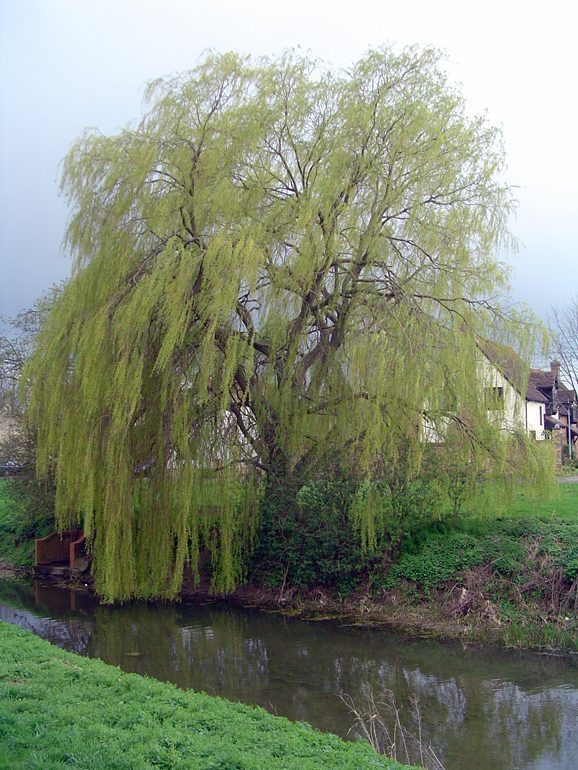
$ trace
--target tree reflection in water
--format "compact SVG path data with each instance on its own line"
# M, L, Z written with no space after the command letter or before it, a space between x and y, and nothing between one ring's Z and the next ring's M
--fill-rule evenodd
M121 666L124 670L152 676L185 687L263 706L278 714L310 722L319 728L346 736L353 720L337 696L341 691L361 699L361 683L368 683L376 693L381 688L391 689L408 715L410 696L418 696L425 743L430 742L448 770L468 767L492 770L543 770L573 768L576 745L578 702L578 671L572 661L490 648L464 648L461 644L406 638L382 629L354 627L336 623L292 621L254 611L235 609L227 605L133 604L117 607L97 606L92 598L64 598L62 593L49 593L39 594L30 587L13 588L0 587L0 617L29 627L55 644Z

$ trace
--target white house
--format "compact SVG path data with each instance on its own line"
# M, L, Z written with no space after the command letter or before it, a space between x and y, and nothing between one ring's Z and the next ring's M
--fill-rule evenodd
M536 387L530 375L526 383L527 367L515 351L508 347L484 340L478 346L481 354L480 373L487 399L490 415L494 412L496 420L500 421L502 429L509 431L523 429L537 440L543 440L547 437L546 430L546 418L548 407L548 397Z
M542 441L548 437L548 416L551 412L548 395L539 388L531 378L527 380L528 367L513 349L487 340L478 340L479 358L477 375L489 417L504 431L513 432L517 430L523 430L537 440ZM424 440L431 443L443 443L442 432L431 420L424 418L422 428Z

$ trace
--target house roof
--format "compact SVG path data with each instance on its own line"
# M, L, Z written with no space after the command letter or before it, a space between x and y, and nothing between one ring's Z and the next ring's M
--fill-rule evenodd
M528 366L513 348L491 341L483 339L478 339L478 346L491 363L493 363L510 383L519 393L523 393L523 386L526 380L528 371Z
M576 394L574 390L561 385L559 385L557 391L558 403L563 404L571 404L576 402Z
M526 391L526 399L530 401L541 403L548 403L549 400L529 379Z
M539 370L531 370L528 376L529 367L513 348L488 340L478 340L479 347L486 356L500 371L503 375L520 394L525 393L525 400L546 404L549 400L538 388L532 377L532 372ZM524 391L524 382L527 383Z
M564 432L564 436L566 437L568 432L568 425L555 418L551 416L546 415L544 419L544 424L546 429L550 430L554 429L558 429ZM575 427L570 426L570 433L573 438L578 438L578 432Z
M530 369L529 380L536 388L545 388L550 389L556 385L558 372L550 370L546 371L535 369Z
M567 415L567 408L563 405L576 403L576 394L574 390L567 387L560 383L557 370L546 371L531 369L529 374L528 389L540 393L544 396L547 391L546 402L551 401L551 394L554 387L556 388L556 402L561 414Z
M537 369L529 369L525 362L513 348L491 341L483 339L478 339L478 346L491 363L495 365L510 383L521 395L524 391L526 400L546 404L552 401L552 388L556 386L557 400L561 414L567 414L564 404L576 403L577 397L575 391L561 384L558 377L560 369L553 369L545 371Z

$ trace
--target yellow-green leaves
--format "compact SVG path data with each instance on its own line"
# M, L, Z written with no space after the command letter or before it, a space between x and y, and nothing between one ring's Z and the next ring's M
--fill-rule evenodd
M75 258L75 273L47 320L27 372L31 382L28 420L38 428L40 473L56 468L59 524L82 521L93 547L97 588L106 599L175 595L186 563L195 575L209 552L215 591L229 590L242 574L243 553L251 541L262 474L285 474L304 479L317 473L327 457L339 457L360 480L383 476L386 470L402 466L412 474L422 461L424 409L437 428L447 424L447 394L459 407L468 441L486 440L486 415L480 404L476 370L477 338L496 337L496 316L503 339L521 328L487 302L506 282L494 251L504 237L511 196L496 180L503 159L497 132L480 119L468 119L460 95L447 84L434 51L372 51L348 72L325 72L317 63L290 53L274 61L211 54L193 71L149 86L148 111L137 125L109 138L90 131L78 140L64 162L62 185L73 209L66 240ZM355 514L366 547L375 542L377 504L370 502Z

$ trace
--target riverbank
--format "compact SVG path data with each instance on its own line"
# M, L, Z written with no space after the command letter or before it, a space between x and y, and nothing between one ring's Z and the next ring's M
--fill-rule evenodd
M453 587L438 590L425 597L416 593L408 600L407 589L373 594L358 593L346 598L332 595L324 589L287 589L280 594L277 590L244 585L226 597L212 595L208 585L183 592L180 598L184 602L206 604L224 601L231 605L297 619L318 622L340 620L361 627L382 627L421 638L458 639L471 644L489 644L514 649L532 650L553 655L578 655L578 619L574 610L569 614L548 619L534 608L519 610L515 618L499 615L495 605L477 596L472 598L466 589ZM0 564L0 580L20 580L31 577L31 571ZM90 585L55 580L54 586L91 591ZM458 589L458 603L450 604L448 598L455 597ZM466 608L468 602L479 606Z
M377 571L371 573L345 593L330 585L303 587L284 584L269 587L252 580L226 598L236 604L306 619L347 618L353 623L369 625L382 624L413 635L458 638L471 643L488 643L553 653L578 654L578 485L564 485L555 501L526 500L522 493L501 516L469 514L463 517L457 529L447 525L423 532L414 542L409 541ZM0 504L0 569L7 577L11 569L11 558L18 557L21 564L31 563L32 540L26 537L25 519L4 497L4 510ZM196 587L185 580L181 598L191 601L209 601L213 598L207 581ZM28 551L28 562L21 556Z
M161 767L213 770L296 770L385 768L400 770L407 767L376 754L367 744L346 742L332 735L319 733L307 725L272 716L263 710L190 691L183 691L172 685L126 673L115 667L63 651L21 629L2 623L0 629L0 709L3 715L0 731L0 767L54 770L72 765L87 769L142 770Z
M576 614L548 620L532 611L520 611L516 619L500 618L491 602L482 605L477 612L464 610L459 616L452 616L456 608L448 608L448 597L454 593L451 589L435 591L427 598L407 600L403 592L391 592L385 595L357 594L345 599L334 597L322 589L296 592L290 589L280 597L275 591L244 586L227 599L239 606L310 621L347 620L353 625L366 626L379 626L421 638L458 639L468 643L496 645L514 649L524 649L559 655L578 655ZM200 591L183 598L190 600L211 601L208 592ZM459 598L470 601L469 591L459 589Z
M578 518L572 505L578 488L573 488L561 500L568 505L563 519L544 510L540 515L524 514L498 517L467 517L456 528L426 532L419 542L407 544L383 569L367 576L367 580L346 595L331 587L321 586L307 589L283 584L279 589L250 585L239 588L229 599L239 604L311 620L346 618L357 624L368 625L382 624L413 635L460 639L470 643L489 643L514 648L561 654L578 654ZM208 586L196 590L185 584L184 597L207 600Z

